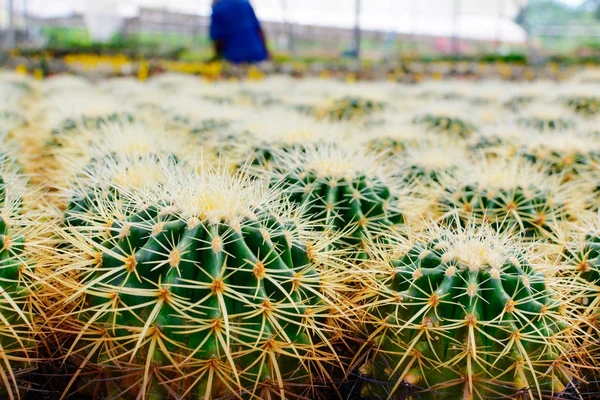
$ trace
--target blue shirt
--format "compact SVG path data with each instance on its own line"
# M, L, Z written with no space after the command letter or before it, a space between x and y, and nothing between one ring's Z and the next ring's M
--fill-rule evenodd
M223 42L223 57L227 60L234 63L251 62L259 62L267 59L267 52L260 34L260 25L252 7L248 0L220 0L214 6L212 12L210 30L210 36L212 40Z

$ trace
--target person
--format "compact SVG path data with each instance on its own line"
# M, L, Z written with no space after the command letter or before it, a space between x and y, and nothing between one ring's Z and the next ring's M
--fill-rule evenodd
M223 58L232 63L255 63L267 60L269 56L264 33L249 0L213 0L210 30L210 37L214 42L217 58Z

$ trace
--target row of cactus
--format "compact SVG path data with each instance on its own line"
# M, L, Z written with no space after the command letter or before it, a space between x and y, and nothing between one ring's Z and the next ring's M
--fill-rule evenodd
M417 86L271 78L261 82L204 83L196 78L165 74L143 83L120 78L94 83L70 75L35 81L7 73L0 75L0 128L3 140L0 170L0 265L0 389L6 398L173 399L374 399L593 398L594 383L600 379L600 145L593 96L576 83L427 83Z

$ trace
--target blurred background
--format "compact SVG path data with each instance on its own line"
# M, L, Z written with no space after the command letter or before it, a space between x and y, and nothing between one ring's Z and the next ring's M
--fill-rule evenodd
M532 64L551 61L596 62L600 55L600 0L252 0L255 11L263 26L273 61L323 62L355 59L378 61L409 59L426 61L474 59L488 61L526 62ZM39 54L45 50L51 57L76 54L100 54L149 59L156 58L181 62L208 62L214 54L209 32L212 0L66 0L58 1L36 0L0 0L0 42L5 54Z
M255 10L262 23L273 51L301 57L351 55L359 48L361 57L376 59L395 56L400 52L417 52L423 55L497 53L536 51L544 55L571 52L582 55L597 52L600 48L600 0L304 0L252 0ZM58 1L36 0L0 0L0 21L4 48L19 47L82 48L103 42L115 48L126 46L143 51L154 49L166 52L177 50L202 55L211 51L208 35L212 0L124 0L66 0Z

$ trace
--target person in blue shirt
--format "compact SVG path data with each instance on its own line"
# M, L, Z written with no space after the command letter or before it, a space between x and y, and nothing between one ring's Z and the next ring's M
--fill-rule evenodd
M249 0L213 0L210 30L210 37L214 41L217 57L223 58L232 63L254 63L263 61L269 58L265 36Z

